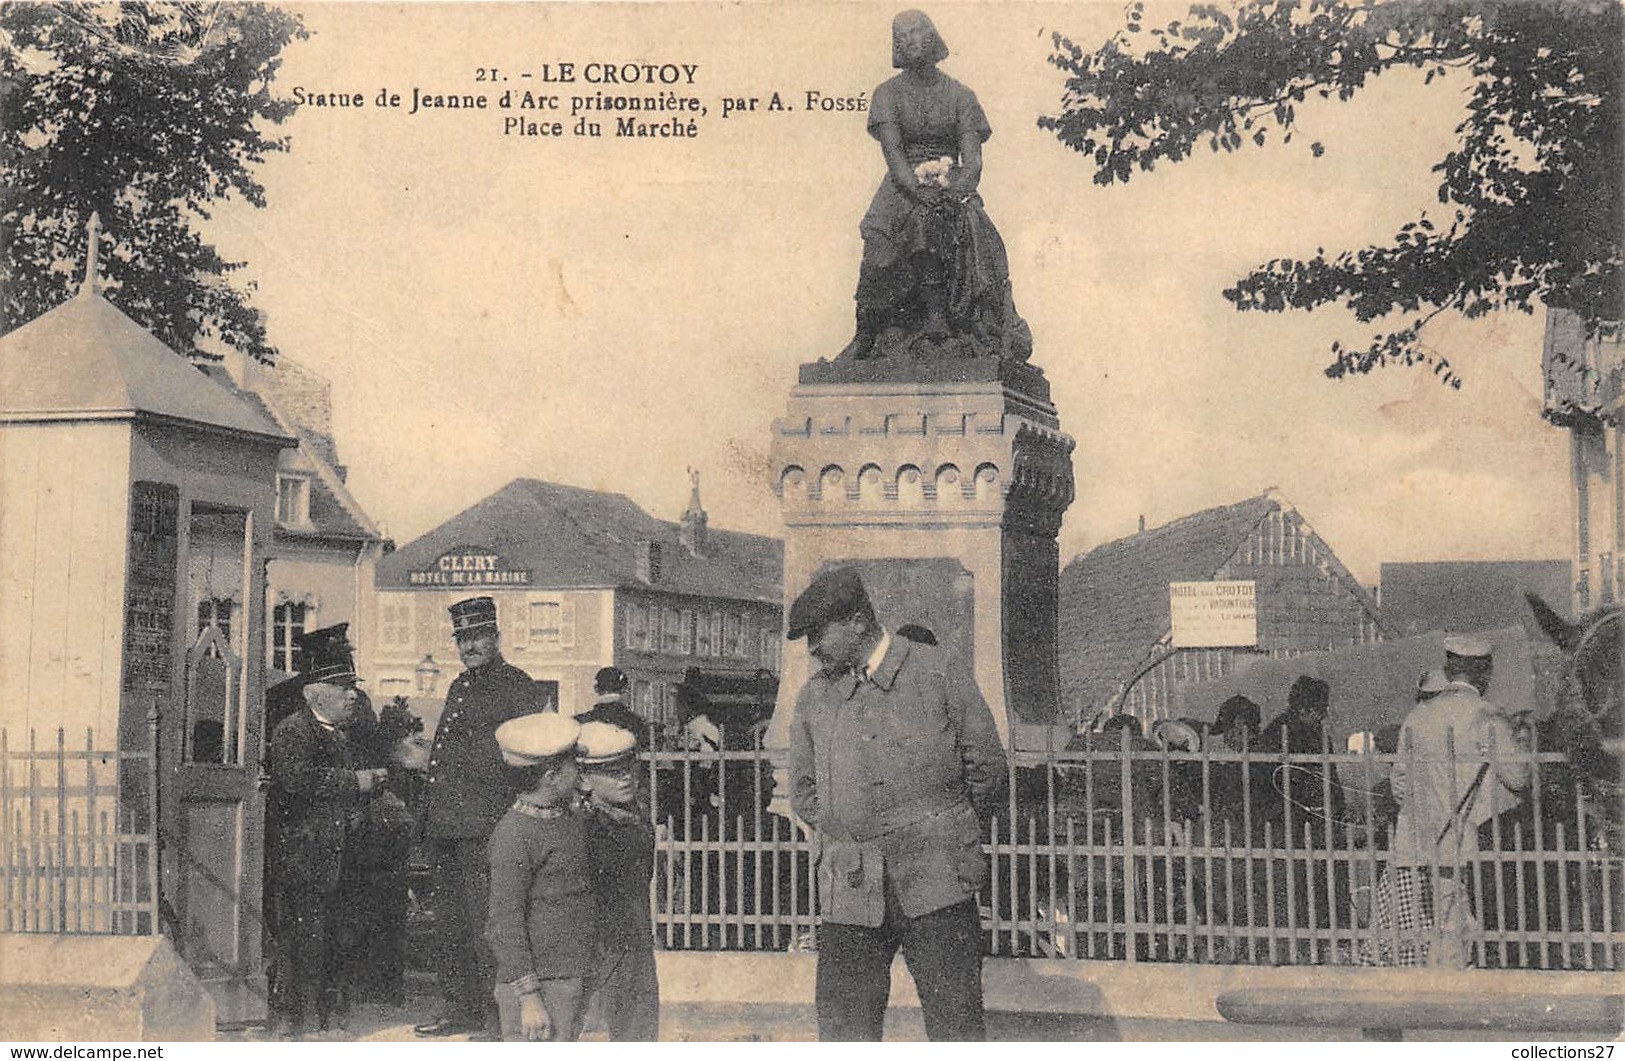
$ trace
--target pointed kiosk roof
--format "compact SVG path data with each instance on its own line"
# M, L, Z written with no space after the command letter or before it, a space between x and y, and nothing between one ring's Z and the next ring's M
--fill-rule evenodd
M0 338L0 423L100 420L150 420L226 432L283 448L296 444L274 421L203 374L189 362L107 301L101 294L98 262L101 231L99 218L94 212L88 222L84 278L77 296Z
M207 377L92 289L80 294L0 339L0 422L154 419L253 437L281 447L294 442L268 418Z

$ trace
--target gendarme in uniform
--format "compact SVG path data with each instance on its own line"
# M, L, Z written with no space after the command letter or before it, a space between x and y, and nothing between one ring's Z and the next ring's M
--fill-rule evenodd
M442 1036L466 1032L495 1032L494 968L483 938L489 887L487 840L517 794L494 733L503 722L548 708L531 678L500 655L495 602L489 596L460 601L450 608L454 636L467 669L451 683L430 751L424 810L424 832L435 869L435 914L439 979L446 1007L441 1017L414 1028L419 1035Z

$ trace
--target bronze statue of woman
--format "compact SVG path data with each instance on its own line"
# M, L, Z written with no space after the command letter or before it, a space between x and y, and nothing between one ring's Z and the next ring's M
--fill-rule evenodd
M856 294L857 334L840 356L844 359L890 358L999 357L1025 361L1031 354L1031 334L1013 305L1005 246L976 193L982 170L982 145L992 132L974 92L936 68L950 52L928 17L920 11L904 11L893 20L892 62L901 72L875 89L867 129L880 143L888 171L860 225L864 248Z

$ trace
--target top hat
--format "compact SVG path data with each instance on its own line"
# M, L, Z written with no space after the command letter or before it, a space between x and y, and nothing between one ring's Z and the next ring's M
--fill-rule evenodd
M450 606L449 611L453 627L454 638L488 627L494 630L497 626L497 611L494 599L488 596L482 596L462 600Z
M820 574L792 603L789 615L787 639L794 640L820 631L826 623L848 618L870 606L868 595L856 570L850 567L838 567Z

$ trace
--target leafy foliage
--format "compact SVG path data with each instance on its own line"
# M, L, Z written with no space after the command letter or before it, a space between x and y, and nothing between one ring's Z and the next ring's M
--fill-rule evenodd
M267 138L262 127L283 122L295 105L272 96L271 85L287 41L306 36L298 17L258 4L156 2L95 4L10 3L0 7L0 330L6 332L64 301L76 289L86 256L86 221L98 211L112 247L100 257L107 298L172 347L184 351L211 337L266 362L273 358L260 316L226 278L243 264L224 260L194 229L194 220L208 217L210 204L234 194L263 207L264 191L251 172L270 152L286 150L286 139Z
M1186 158L1204 143L1216 153L1298 135L1297 106L1310 98L1348 100L1377 76L1396 68L1419 69L1428 83L1445 74L1472 78L1455 146L1437 165L1439 216L1420 215L1384 246L1267 261L1223 294L1240 310L1310 309L1340 301L1362 324L1403 313L1402 325L1358 348L1334 342L1327 375L1336 378L1390 364L1429 364L1446 383L1460 385L1449 364L1419 341L1422 326L1445 309L1473 318L1502 308L1532 312L1537 302L1574 309L1594 333L1621 314L1622 159L1620 91L1625 9L1611 0L1249 0L1232 10L1197 3L1186 18L1147 30L1140 2L1129 5L1125 29L1091 53L1057 33L1050 61L1068 74L1061 112L1038 123L1094 162L1096 184L1124 183L1137 171Z

